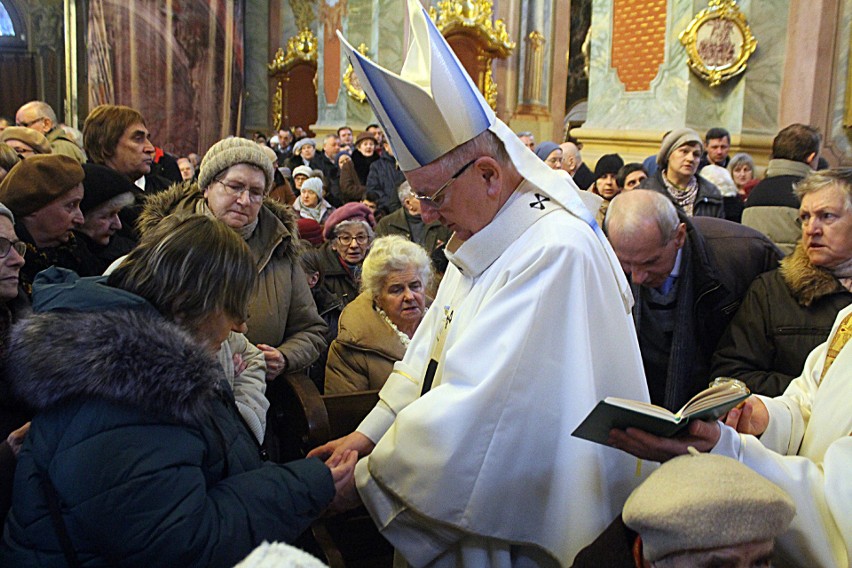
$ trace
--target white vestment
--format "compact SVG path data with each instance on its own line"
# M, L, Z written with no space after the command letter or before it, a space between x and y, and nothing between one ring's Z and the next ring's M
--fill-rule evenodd
M491 223L447 255L451 263L433 304L415 334L403 360L398 362L380 394L380 402L357 429L378 444L356 467L356 482L360 495L383 534L413 566L565 566L618 515L627 496L639 482L636 459L622 452L569 436L600 399L610 396L649 400L629 305L625 306L623 273L613 267L611 251L586 224L527 182L523 182ZM432 390L421 397L421 385L440 329L448 326Z
M799 567L848 568L852 559L852 341L840 351L824 377L820 380L828 348L840 323L852 310L850 305L839 313L827 342L816 348L807 358L802 375L791 383L782 396L773 398L760 397L766 404L770 417L769 425L759 441L752 436L740 435L723 425L721 439L712 452L736 458L786 491L796 503L796 515L787 532L775 541L780 554Z

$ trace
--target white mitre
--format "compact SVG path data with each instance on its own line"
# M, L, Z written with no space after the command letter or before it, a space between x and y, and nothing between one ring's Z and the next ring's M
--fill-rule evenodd
M551 169L523 144L505 123L498 119L424 8L415 0L407 0L410 26L409 46L401 72L397 74L383 68L364 57L337 31L341 43L372 109L387 136L402 172L408 172L426 165L487 130L491 130L503 143L512 162L523 177L593 229L609 258L613 273L618 282L625 308L629 311L633 303L633 297L617 258L595 219L601 199L590 192L579 190L571 177Z

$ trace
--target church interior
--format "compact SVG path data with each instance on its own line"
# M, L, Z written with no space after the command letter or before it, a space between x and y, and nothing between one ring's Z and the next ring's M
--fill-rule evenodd
M602 155L617 152L630 162L656 152L663 133L685 125L701 132L720 126L731 132L731 152L749 152L760 168L768 161L772 138L784 126L797 122L816 126L825 136L822 154L833 167L851 163L849 129L852 125L852 97L848 97L852 2L837 0L694 0L467 0L445 0L425 6L500 118L517 131L533 131L537 141L577 139L590 166ZM348 124L357 132L375 120L334 34L338 29L370 59L389 69L400 69L408 34L404 5L386 0L169 0L164 2L109 0L1 0L0 5L0 116L10 118L25 101L39 99L53 106L64 123L80 128L89 110L102 103L129 105L145 115L155 144L176 155L202 153L217 140L230 134L273 133L280 126L301 126L319 136ZM699 44L710 42L714 22L728 22L727 33L736 48L719 59L701 58Z

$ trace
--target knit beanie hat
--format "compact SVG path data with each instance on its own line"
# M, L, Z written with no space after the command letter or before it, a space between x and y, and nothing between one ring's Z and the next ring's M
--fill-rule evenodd
M663 140L657 158L657 165L664 169L667 165L668 159L673 151L685 144L694 143L698 144L703 152L704 146L700 135L694 130L687 128L682 128L671 131Z
M653 562L675 552L706 550L774 539L785 531L795 514L795 505L789 496L779 487L736 460L727 457L696 453L671 459L654 472L630 496L624 505L623 518L626 525L641 536L646 560Z
M323 234L326 240L331 240L334 235L334 228L340 223L346 221L363 221L367 223L370 228L374 228L376 223L373 213L366 205L356 202L349 202L338 208L329 215L324 226Z
M200 165L198 180L198 186L203 190L207 188L220 173L235 165L243 163L257 167L262 170L265 176L267 190L272 186L274 175L273 163L256 142L244 138L232 137L221 140L213 145L206 153Z
M723 197L733 197L737 195L737 187L728 169L714 164L710 164L702 168L699 173L699 176L705 179L717 187L720 191Z
M0 203L0 216L3 216L9 219L12 223L14 226L15 221L13 213L4 204Z
M306 145L312 146L316 149L316 143L314 139L310 138L303 138L296 142L293 148L293 155L299 155L302 148Z
M263 152L267 155L273 165L277 162L278 156L274 150L270 147L266 145L259 145L259 146Z
M294 178L298 175L303 175L309 178L313 175L313 171L309 166L301 165L296 167L296 168L292 170L292 175Z
M306 180L302 183L301 190L309 190L314 192L317 196L321 202L323 198L323 184L321 180L317 177L313 177Z
M43 134L31 128L11 126L0 132L0 142L5 142L9 140L16 140L24 143L33 148L35 154L52 154L52 149L50 143Z
M608 174L617 175L618 171L624 164L623 159L617 154L608 154L600 157L596 164L594 173L596 180Z
M547 157L555 150L561 148L556 143L549 141L544 141L535 149L535 153L542 161L546 161Z
M297 222L298 232L300 238L306 240L316 247L323 243L323 228L318 222L313 219L305 218L300 218Z
M82 166L86 176L83 181L84 191L84 196L80 204L80 208L84 215L101 205L120 195L126 195L122 199L122 207L131 204L134 200L134 195L138 189L126 176L122 175L113 169L102 165L87 163Z
M84 178L83 168L77 160L67 156L55 154L35 155L22 161L14 167L0 183L0 199L17 217L24 217L41 209L80 184Z

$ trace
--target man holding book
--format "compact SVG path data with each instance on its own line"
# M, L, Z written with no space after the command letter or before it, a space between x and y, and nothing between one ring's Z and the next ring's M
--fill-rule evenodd
M783 395L773 398L752 395L741 409L731 410L724 423L696 421L690 424L687 435L674 438L661 438L633 428L610 431L609 443L640 458L662 461L686 453L690 445L702 451L734 458L779 486L794 499L797 513L788 531L778 539L778 550L795 565L847 568L852 560L852 487L849 482L849 473L852 469L852 414L849 402L852 398L852 346L847 342L852 335L852 306L848 306L839 313L827 342L816 348L808 357L802 374L792 382Z
M707 386L713 378L710 374L710 361L719 339L733 316L747 289L756 276L777 266L781 254L773 243L757 231L729 221L707 217L686 218L664 194L648 190L636 190L615 196L608 209L604 227L623 269L629 278L635 299L633 315L652 403L674 411Z

